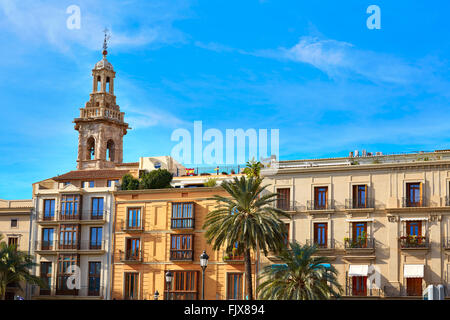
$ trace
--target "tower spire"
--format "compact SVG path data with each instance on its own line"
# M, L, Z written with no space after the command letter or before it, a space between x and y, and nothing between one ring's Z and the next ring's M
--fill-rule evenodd
M110 34L108 29L105 27L104 31L103 29L104 34L103 51L103 55L106 59L107 52L108 42L110 38Z

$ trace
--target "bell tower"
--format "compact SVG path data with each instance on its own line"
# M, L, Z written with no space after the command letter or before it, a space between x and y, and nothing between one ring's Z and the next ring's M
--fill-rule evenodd
M123 137L129 128L128 124L124 122L124 114L116 103L116 98L114 94L114 83L115 73L112 64L106 59L107 53L107 42L109 38L105 29L105 35L103 47L103 59L96 63L92 71L93 81L93 90L90 94L90 99L86 103L84 108L80 108L80 117L74 119L75 126L74 127L79 133L79 137L77 167L78 170L115 168L116 164L122 163L123 159Z

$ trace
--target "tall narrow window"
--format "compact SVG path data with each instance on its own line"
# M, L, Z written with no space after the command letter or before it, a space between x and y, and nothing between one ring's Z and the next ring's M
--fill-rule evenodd
M367 296L367 277L365 276L353 276L352 279L352 295L355 296Z
M241 273L228 273L227 276L227 299L230 300L242 300L243 294L243 274Z
M13 246L17 251L18 246L18 242L19 238L17 237L8 237L8 246Z
M351 247L354 248L366 248L367 246L367 222L353 222L352 225L352 232Z
M42 230L42 237L41 250L51 250L53 249L54 233L54 229L52 228L45 228L43 229Z
M327 203L328 201L328 187L315 187L314 190L314 209L327 209L328 207Z
M51 283L52 271L52 262L41 262L40 265L40 277L44 283L45 285L46 286L40 288L40 295L50 295L52 282Z
M327 248L327 223L314 223L314 244L318 246L320 248Z
M171 235L171 243L170 260L193 260L193 235Z
M89 266L88 287L88 295L91 296L99 296L100 294L100 280L101 266L101 262L89 262Z
M141 209L139 208L130 208L128 209L127 220L127 229L141 229Z
M96 197L91 199L91 219L97 220L98 219L102 219L103 217L104 211L104 198L102 197Z
M420 183L407 183L406 186L406 207L418 207L422 206L422 200L423 202L422 195L422 184Z
M79 219L80 197L79 195L64 195L62 196L61 197L61 204L60 219L63 220L74 220Z
M56 294L67 295L78 295L78 289L69 289L67 285L69 280L69 276L72 280L73 276L73 266L79 266L79 255L75 255L71 254L67 255L59 255L58 258L57 279L57 283Z
M79 249L79 226L77 225L61 225L60 227L59 244L59 248L62 249Z
M55 199L45 199L44 202L44 211L43 220L53 220L55 215Z
M115 159L115 144L113 140L108 140L107 145L107 152L106 159L109 161L114 161Z
M87 141L86 159L87 160L93 160L95 156L95 139L92 137L90 137Z
M289 210L290 208L290 189L288 188L278 188L277 191L278 196L277 199L277 208L283 210Z
M166 287L166 292L168 292L169 300L198 300L198 271L171 271L173 274L173 279L170 287Z
M352 200L353 204L353 208L357 209L358 208L367 208L368 197L367 196L367 185L354 185L353 188L353 196Z
M129 260L129 261L133 260L137 261L141 260L140 240L139 238L129 238L127 239L126 240L126 259L124 260Z
M422 278L408 278L406 279L407 283L407 295L410 296L422 296Z
M106 77L106 92L110 92L110 77Z
M172 206L171 229L187 229L194 228L194 203L189 202L187 203L173 203Z
M91 227L90 232L90 238L89 249L94 250L102 249L102 227Z
M102 91L101 84L101 78L99 75L97 78L97 92L101 92Z
M133 273L135 272L129 273L128 272L124 274L125 288L124 295L124 299L129 300L133 300L138 299L138 291L139 277L139 273Z

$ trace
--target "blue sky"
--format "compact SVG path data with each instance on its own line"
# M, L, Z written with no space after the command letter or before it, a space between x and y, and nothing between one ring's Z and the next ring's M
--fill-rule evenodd
M76 167L78 137L72 122L86 102L92 89L91 69L100 58L104 26L112 30L108 58L116 70L115 92L120 106L132 128L124 139L124 162L134 162L141 156L168 155L176 143L170 140L171 133L178 128L192 129L194 120L202 120L204 129L216 128L224 132L229 128L280 129L280 159L346 156L350 150L397 152L449 148L450 136L450 94L448 1L319 0L315 1L248 0L244 1L76 1L0 0L0 97L3 123L0 129L0 199L31 198L31 183L72 170ZM381 30L368 30L366 8L374 3L381 8ZM81 29L71 30L66 27L67 9L72 4L81 8Z

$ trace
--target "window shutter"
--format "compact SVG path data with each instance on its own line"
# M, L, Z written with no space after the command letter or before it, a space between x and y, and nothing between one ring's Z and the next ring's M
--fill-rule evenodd
M368 202L368 198L369 200L368 195L368 185L365 185L365 207L367 208L369 207Z
M420 182L420 206L423 206L423 184L424 183Z

